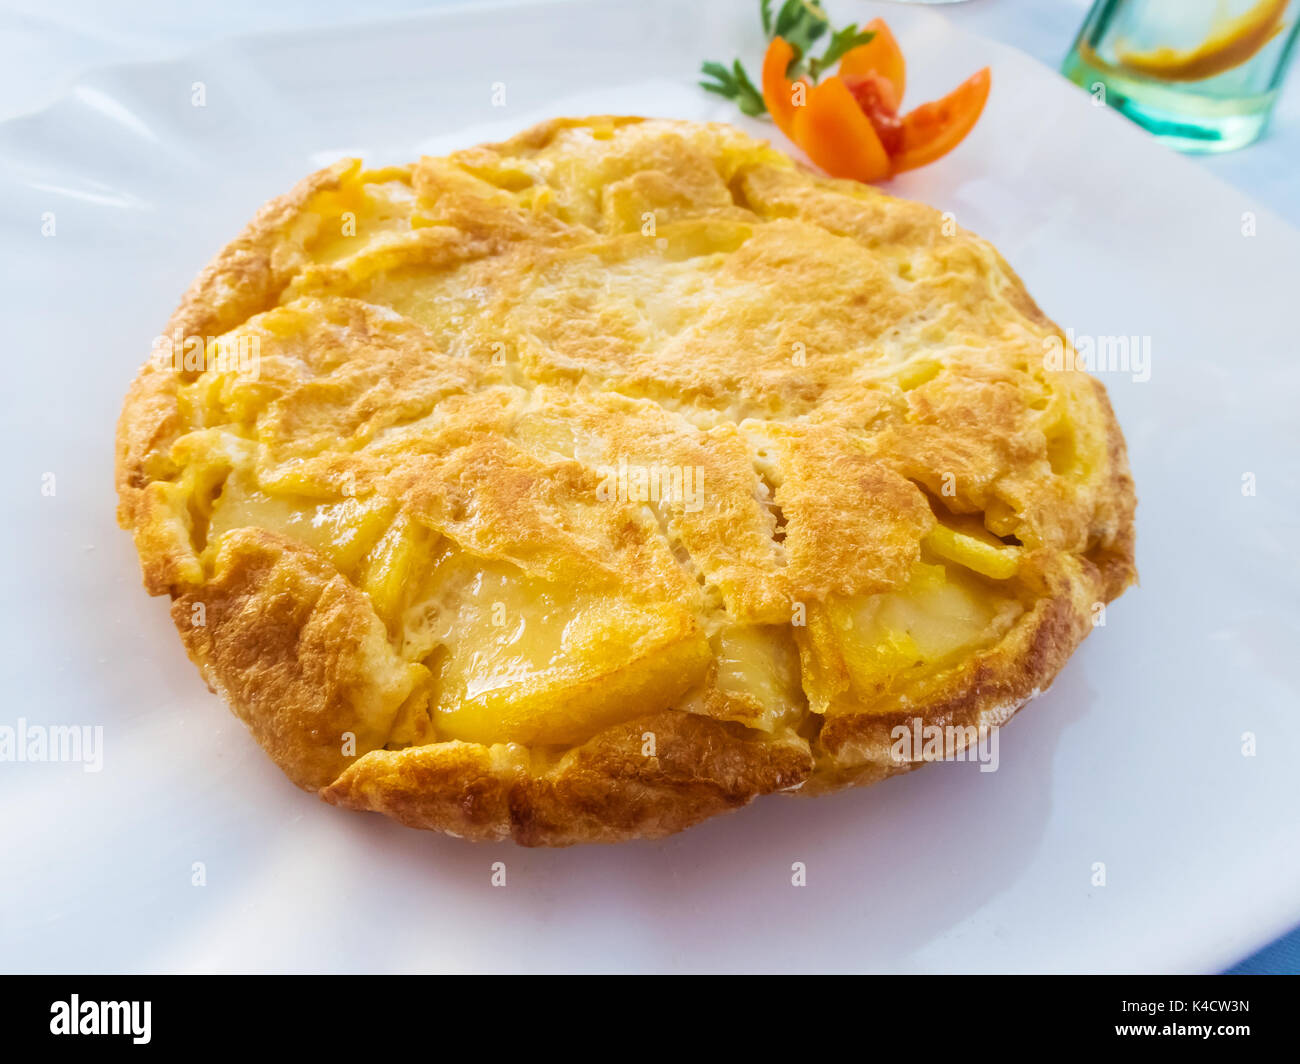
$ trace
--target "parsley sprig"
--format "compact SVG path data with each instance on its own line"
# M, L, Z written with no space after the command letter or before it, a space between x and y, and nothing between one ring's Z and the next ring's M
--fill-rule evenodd
M734 99L742 112L755 117L766 113L766 108L761 92L749 78L740 60L736 59L730 69L718 62L705 62L702 67L702 73L715 80L714 84L703 80L699 84L705 89L729 99Z
M871 40L875 33L859 31L855 23L838 30L832 30L829 18L818 0L787 0L774 12L774 0L760 0L760 14L765 36L769 41L776 36L784 38L795 52L785 74L790 78L805 76L814 83L848 51ZM704 62L701 73L707 78L699 83L705 90L735 101L742 112L753 117L767 113L762 94L748 75L741 61L737 58L730 66L717 62ZM811 55L812 47L825 36L828 43L820 56Z

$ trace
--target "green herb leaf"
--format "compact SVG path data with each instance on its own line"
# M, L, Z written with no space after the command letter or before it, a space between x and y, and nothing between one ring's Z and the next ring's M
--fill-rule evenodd
M784 0L774 14L775 0L759 0L760 14L765 35L770 40L778 35L791 45L794 54L786 72L787 78L796 78L806 74L814 83L848 51L873 39L875 33L858 31L855 23L836 31L832 30L829 18L818 0ZM698 82L705 90L734 101L742 112L750 116L759 116L767 112L760 90L749 77L738 58L731 66L716 62L706 62L701 66L705 80ZM825 49L820 57L810 56L811 47L829 33Z
M702 73L713 81L704 81L698 82L705 90L735 101L742 112L753 117L766 113L766 108L761 93L751 80L738 58L729 70L725 65L715 62L705 62L702 67Z
M794 49L794 57L787 71L788 76L796 76L800 71L803 58L810 50L813 44L825 34L830 27L829 18L816 0L785 0L777 15L770 35L783 37Z
M856 24L850 24L843 29L833 33L823 54L810 60L808 66L810 75L815 82L823 72L839 61L843 55L854 48L870 42L875 36L874 32L858 32Z

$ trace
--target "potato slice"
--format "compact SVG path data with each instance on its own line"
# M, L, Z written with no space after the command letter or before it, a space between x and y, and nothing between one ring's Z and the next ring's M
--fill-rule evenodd
M408 602L412 586L427 565L436 535L404 513L399 515L368 556L362 588L370 598L376 612L392 633L396 631Z
M995 641L1007 631L1022 608L1014 598L954 566L921 563L906 587L879 595L830 599L824 607L823 638L818 641L817 652L832 659L822 673L846 672L850 688L839 701L846 708L869 710L889 694L920 682L958 656Z
M515 742L546 745L579 742L610 724L667 708L703 679L712 658L707 638L689 612L669 603L639 604L613 596L585 593L524 577L503 564L465 560L451 565L462 569L459 591L444 590L444 605L435 624L440 666L433 715L439 737L482 743ZM445 564L439 581L446 590L459 583Z
M937 556L966 567L976 573L997 580L1011 579L1018 571L1020 548L995 541L991 535L980 536L957 530L941 523L936 525L925 537L925 543Z
M212 508L208 538L213 539L231 529L249 527L269 529L318 550L331 560L341 573L351 578L355 576L362 561L388 526L395 506L389 501L373 497L368 499L348 498L326 502L304 497L268 493L258 488L249 472L236 471L225 483Z
M711 641L717 667L715 683L720 692L735 703L741 712L725 719L738 719L752 727L772 732L780 722L801 710L804 704L799 685L799 664L789 629L773 625L730 624L722 628Z

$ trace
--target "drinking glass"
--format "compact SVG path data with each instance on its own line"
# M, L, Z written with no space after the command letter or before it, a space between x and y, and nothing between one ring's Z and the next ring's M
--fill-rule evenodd
M1223 152L1243 147L1258 138L1265 128L1295 46L1300 19L1300 0L1095 0L1062 67L1066 76L1179 150L1194 152Z

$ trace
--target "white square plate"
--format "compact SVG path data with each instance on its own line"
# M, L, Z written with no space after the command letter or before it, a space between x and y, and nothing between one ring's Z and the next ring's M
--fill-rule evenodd
M671 2L467 8L353 28L238 39L177 61L117 67L84 78L50 109L0 125L0 219L6 376L0 457L8 492L0 722L103 726L102 771L71 764L0 763L0 967L9 970L697 970L1072 971L1220 969L1300 920L1300 739L1297 605L1297 294L1300 236L1266 211L1159 145L1036 62L921 11L835 1L840 19L887 15L910 60L909 104L942 93L986 62L995 72L988 110L969 140L943 162L898 180L894 192L932 203L997 244L1050 316L1080 335L1149 337L1150 380L1105 373L1138 481L1140 587L1125 594L1048 692L1003 731L998 772L941 764L872 788L809 801L776 796L662 842L552 852L467 844L334 809L293 788L195 674L159 601L144 596L130 539L113 523L112 430L127 385L189 279L267 198L341 153L394 162L506 135L548 115L614 111L739 120L732 106L694 87L700 60L762 55L754 3ZM794 861L807 864L808 886L791 886ZM507 886L489 885L495 861L506 862Z

